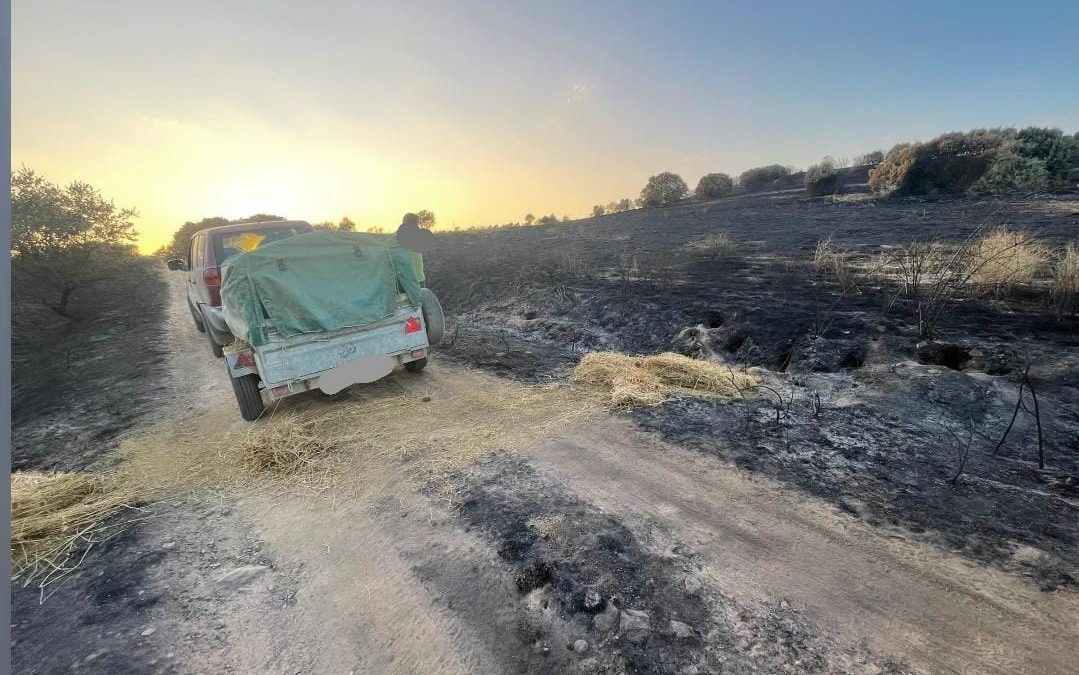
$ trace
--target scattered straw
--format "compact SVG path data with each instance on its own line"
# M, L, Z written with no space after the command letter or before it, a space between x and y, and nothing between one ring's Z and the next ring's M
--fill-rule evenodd
M758 385L754 376L737 372L725 365L713 361L695 360L679 354L669 353L645 357L634 357L612 352L588 353L578 365L574 375L576 380L609 390L609 403L616 405L657 405L677 394L708 395L728 397L742 396L742 392Z
M13 582L20 582L25 586L39 580L43 593L46 586L74 570L90 547L102 538L108 520L136 499L135 487L115 476L84 473L47 473L35 472L16 472L11 475L11 542Z
M518 450L554 431L567 427L600 411L594 400L579 388L565 385L525 386L462 368L443 368L434 363L420 376L399 372L372 384L352 387L331 399L314 392L287 399L255 423L238 422L235 410L228 406L208 411L196 426L182 420L167 423L154 432L124 442L120 449L126 476L162 497L177 489L219 492L222 498L261 494L327 498L339 502L371 497L401 488L402 483L449 488L452 473L490 454Z

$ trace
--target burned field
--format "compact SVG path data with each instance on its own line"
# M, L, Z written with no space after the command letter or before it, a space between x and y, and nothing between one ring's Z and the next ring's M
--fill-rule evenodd
M1079 574L1079 321L1054 311L1046 293L1033 282L986 294L960 293L943 309L930 341L919 328L917 308L899 280L851 273L914 241L962 240L973 232L1001 226L1026 231L1048 246L1062 246L1079 232L1079 198L1073 195L1013 200L815 200L783 193L611 215L563 225L444 235L429 265L431 282L457 320L444 354L502 375L532 381L564 375L583 353L600 349L645 355L671 350L728 363L734 369L761 368L765 375L763 395L743 400L675 400L656 407L626 410L639 426L676 445L724 458L743 471L758 472L824 500L890 535L929 542L977 562L1001 567L1047 590L1074 585ZM822 241L845 255L844 270L822 261L818 247ZM1020 375L1029 367L1029 386L1005 442L999 443L1017 407ZM1030 389L1039 399L1036 416Z
M95 289L75 294L70 310L75 319L66 319L30 298L15 303L13 314L12 374L13 470L78 471L102 461L102 448L166 400L164 383L169 346L164 339L164 317L169 299L154 260L135 266L106 290Z

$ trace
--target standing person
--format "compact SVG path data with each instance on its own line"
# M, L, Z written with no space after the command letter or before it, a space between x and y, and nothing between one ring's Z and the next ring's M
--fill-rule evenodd
M406 213L403 217L401 223L396 232L396 237L399 244L411 252L421 287L425 285L425 276L423 268L422 253L430 251L433 245L434 236L431 232L420 227L418 214L413 213Z

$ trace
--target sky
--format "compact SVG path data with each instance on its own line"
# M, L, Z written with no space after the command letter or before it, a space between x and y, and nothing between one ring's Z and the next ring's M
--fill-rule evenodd
M1079 2L916 1L792 2L423 2L182 0L13 0L13 165L31 167L54 182L88 181L118 205L139 209L140 248L151 252L185 221L214 216L237 218L260 212L316 222L349 216L361 227L396 227L403 212L431 209L441 229L521 220L526 213L585 216L594 204L637 196L650 174L674 170L692 187L704 172L736 173L774 162L803 168L826 155L849 158L870 150L973 127L1044 125L1079 131Z

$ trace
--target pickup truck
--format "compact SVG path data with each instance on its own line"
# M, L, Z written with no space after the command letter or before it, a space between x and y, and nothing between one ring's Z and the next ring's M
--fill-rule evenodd
M242 418L251 422L263 414L267 403L317 388L330 395L352 384L372 382L389 374L397 364L414 373L426 367L430 348L440 343L445 328L443 310L434 292L420 285L411 254L386 235L323 231L299 235L265 245L231 259L223 269L220 307L206 307L211 323L227 326L232 340L222 352Z

